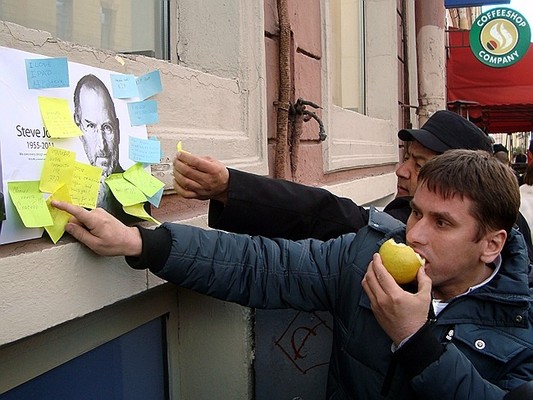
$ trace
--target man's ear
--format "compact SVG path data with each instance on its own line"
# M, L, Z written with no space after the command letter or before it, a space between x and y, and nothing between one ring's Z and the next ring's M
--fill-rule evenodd
M77 126L80 126L80 118L78 114L78 113L74 112L76 113L73 113L73 115L74 121Z
M507 237L507 232L504 230L499 230L497 231L492 231L486 234L484 238L482 239L484 247L480 258L483 262L487 264L493 262L503 248L505 244Z

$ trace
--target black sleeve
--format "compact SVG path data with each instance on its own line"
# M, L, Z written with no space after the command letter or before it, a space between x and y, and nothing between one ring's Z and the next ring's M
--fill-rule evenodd
M170 233L166 228L158 227L155 229L148 229L138 226L142 240L142 252L140 257L124 257L129 266L135 269L143 269L150 268L150 271L156 273L164 266L170 254L172 243L172 239Z
M402 346L394 353L394 356L402 367L406 370L408 374L411 378L419 374L430 364L438 359L444 351L445 349L444 345L439 342L432 331L428 323L427 323L417 332Z
M354 232L367 224L368 218L368 211L346 198L341 198L324 189L307 186L284 180L274 179L231 169L229 169L230 175L229 179L228 200L226 205L216 201L210 201L208 223L210 227L237 233L245 233L251 235L260 235L268 237L280 237L293 240L312 238L327 240L350 232Z

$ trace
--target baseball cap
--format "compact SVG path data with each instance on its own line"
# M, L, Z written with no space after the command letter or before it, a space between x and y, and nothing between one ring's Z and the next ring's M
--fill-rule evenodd
M502 144L497 143L499 144L493 144L493 150L494 154L498 153L499 152L503 152L508 153L508 151L506 147Z
M479 128L474 124L456 113L448 110L439 110L432 115L419 129L403 129L398 132L398 137L404 141L417 141L427 148L441 154L447 150L454 149L484 150L492 153L492 148L490 138Z

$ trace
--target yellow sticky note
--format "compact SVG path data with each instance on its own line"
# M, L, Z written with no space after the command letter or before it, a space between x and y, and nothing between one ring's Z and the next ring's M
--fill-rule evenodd
M142 203L138 203L140 204L136 204L128 206L123 206L123 210L128 214L132 215L144 220L150 221L158 225L162 224L150 215L148 214L144 208L144 204Z
M42 192L51 193L55 192L59 187L70 183L73 174L76 155L76 152L54 147L49 147L47 150L41 175L39 188Z
M154 196L160 189L164 187L164 183L158 179L153 176L145 170L141 164L136 163L125 171L123 174L124 179L135 185L138 188L148 197Z
M183 152L189 154L191 154L187 151L183 150L182 146L182 142L180 141L178 141L177 146L177 151L179 152Z
M130 206L135 204L142 203L147 201L146 195L139 189L134 185L126 180L124 178L122 173L116 173L108 176L105 181L108 186L117 200L124 206Z
M52 98L39 96L38 101L44 125L48 131L51 138L64 138L81 136L82 133L78 126L74 123L73 115L70 109L69 104L67 99L57 98Z
M72 201L72 204L78 205L87 208L92 209L96 208L100 186L100 181L102 174L102 168L88 164L82 163L76 161L74 165L74 170L71 183L69 188Z
M49 212L42 194L39 190L39 181L12 181L8 183L8 189L10 197L25 227L30 228L43 227L48 226L53 224L52 218Z
M50 204L52 200L57 200L71 203L71 199L67 185L63 185L53 193L51 195L46 202L47 206L53 221L53 224L49 226L45 226L45 229L49 235L52 240L54 244L61 238L65 231L65 226L68 222L71 216L71 215L64 211L58 209L54 207Z

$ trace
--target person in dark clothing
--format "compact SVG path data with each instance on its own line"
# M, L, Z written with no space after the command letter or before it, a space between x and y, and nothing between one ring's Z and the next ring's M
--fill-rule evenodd
M312 239L297 241L256 237L169 223L154 229L126 226L102 209L88 210L55 200L52 205L73 215L65 230L98 254L110 256L123 255L132 268L145 269L170 282L216 298L262 309L292 308L307 311L330 311L334 321L332 354L330 359L327 392L327 399L396 399L455 400L468 399L501 400L509 392L533 379L533 311L531 295L527 283L527 261L523 238L513 227L520 202L518 185L511 170L486 151L452 150L430 160L421 168L417 189L411 201L412 211L406 225L384 213L371 208L368 224L356 234L350 233L325 242ZM412 285L399 286L383 265L377 249L390 238L408 244L426 260Z
M368 222L369 210L356 204L350 199L338 197L326 190L283 180L269 178L225 167L222 163L209 157L201 158L182 151L174 161L174 187L177 193L185 198L210 199L208 221L210 227L240 233L270 237L281 237L293 240L312 238L327 240L349 232L356 232ZM405 157L395 172L398 178L396 198L384 208L385 212L406 223L411 212L410 201L416 187L419 169L433 157L451 149L483 150L492 154L492 144L488 136L475 125L456 113L442 109L433 114L420 129L407 129L398 131L398 137L406 143ZM525 238L531 263L533 264L533 247L530 228L520 213L516 226ZM533 285L533 272L531 278Z

